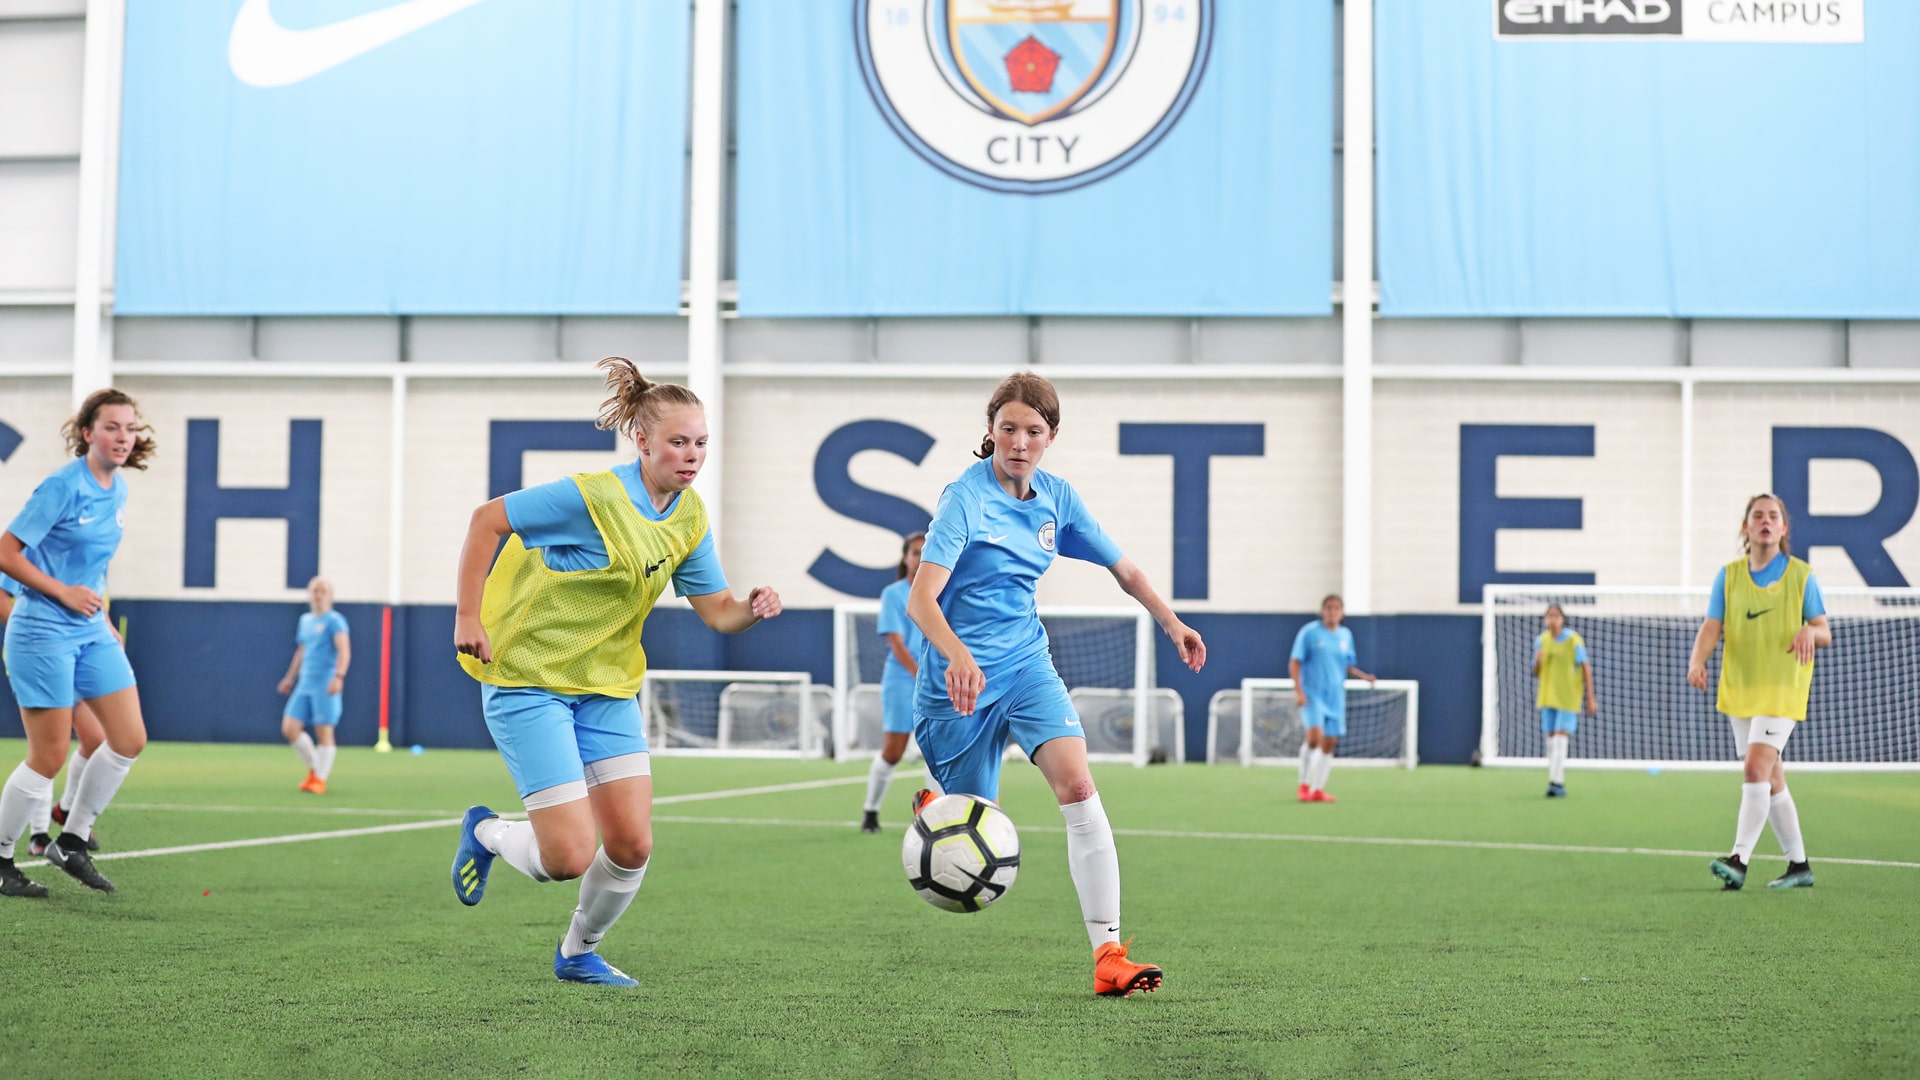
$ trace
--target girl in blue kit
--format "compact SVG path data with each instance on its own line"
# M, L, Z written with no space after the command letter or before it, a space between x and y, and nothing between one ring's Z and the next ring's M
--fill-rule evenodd
M310 612L300 616L296 630L296 646L288 672L279 683L279 692L290 697L282 719L282 733L309 769L307 777L299 786L300 791L324 795L336 753L335 730L341 716L343 683L352 658L347 620L333 608L333 585L324 577L314 577L308 585ZM304 728L310 722L315 732L309 737Z
M1295 698L1305 733L1300 762L1298 801L1335 803L1339 801L1325 791L1338 740L1345 735L1346 679L1350 677L1374 683L1376 677L1359 669L1352 631L1343 626L1344 604L1340 595L1329 595L1323 599L1320 619L1304 625L1297 635L1290 653L1289 672L1295 684Z
M55 823L64 824L75 801L79 783L92 754L105 740L104 730L84 703L74 705L73 724L78 743L67 763L66 778L59 801L43 800L35 806L30 822L29 855L42 856L51 844L50 828ZM5 574L0 574L0 629L10 618L16 599L25 588ZM88 852L97 852L100 846L96 836L88 835L87 840Z
M103 596L109 563L122 539L128 490L121 468L144 469L155 445L132 398L110 388L92 393L62 430L76 459L43 480L0 538L0 570L25 586L5 632L8 677L20 706L29 752L0 789L0 896L46 896L45 888L26 879L13 865L13 849L38 803L51 797L52 782L67 754L76 703L85 702L102 724L107 741L88 761L62 835L47 848L48 861L89 887L111 893L115 886L95 868L85 843L97 818L111 801L147 740L132 669L107 624Z
M1003 380L986 405L987 428L975 464L944 489L928 532L923 560L909 592L908 613L925 635L915 690L915 738L935 779L945 791L997 799L1003 750L1010 734L1045 775L1066 820L1069 865L1094 953L1096 994L1118 997L1159 988L1164 973L1156 966L1131 962L1119 937L1120 877L1112 831L1090 773L1082 726L1052 659L1036 606L1036 583L1058 554L1107 567L1124 592L1143 605L1177 646L1182 660L1196 673L1205 662L1202 636L1181 622L1139 569L1102 530L1071 485L1037 467L1059 432L1060 407L1053 385L1037 375L1022 372ZM932 797L923 791L916 810Z
M918 665L917 656L925 640L918 628L907 616L906 607L912 581L920 567L926 532L914 532L904 537L902 555L896 571L898 579L883 591L876 631L887 647L881 682L883 743L871 766L861 826L862 832L879 833L878 811L913 730L913 694Z

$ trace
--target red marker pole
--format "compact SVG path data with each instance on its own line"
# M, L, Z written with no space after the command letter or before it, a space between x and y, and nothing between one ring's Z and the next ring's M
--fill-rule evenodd
M389 736L392 645L392 607L383 605L382 620L382 637L379 714L379 732L375 750L383 753L392 751Z

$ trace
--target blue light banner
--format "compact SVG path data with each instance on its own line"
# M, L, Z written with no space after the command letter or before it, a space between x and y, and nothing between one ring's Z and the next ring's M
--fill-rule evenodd
M1382 313L1403 316L1573 316L1911 318L1920 314L1920 67L1920 5L1862 0L1791 4L1698 0L1574 3L1564 0L1381 0L1376 4L1377 226Z
M678 310L682 263L689 17L685 0L208 0L128 0L115 303L121 314L654 314Z
M738 272L741 314L765 316L1068 314L1309 315L1331 311L1332 4L1325 0L854 0L841 3L741 0L738 27Z

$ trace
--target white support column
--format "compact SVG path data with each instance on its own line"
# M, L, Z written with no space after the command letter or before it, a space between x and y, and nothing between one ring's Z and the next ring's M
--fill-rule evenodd
M1680 383L1679 470L1679 572L1676 584L1687 587L1691 581L1693 554L1693 538L1691 532L1694 475L1695 383L1689 376Z
M389 481L388 576L386 602L395 608L403 604L404 517L405 507L406 443L409 379L403 372L392 375L389 464Z
M1373 526L1373 186L1372 3L1368 0L1349 0L1344 4L1343 153L1343 228L1342 351L1343 375L1343 522L1342 593L1348 613L1365 614L1372 612Z
M111 318L102 301L110 280L108 247L113 243L115 178L125 0L91 0L85 21L75 289L72 397L75 407L91 392L112 383Z
M720 537L724 502L724 384L721 369L719 287L722 268L721 232L724 201L725 129L726 0L694 0L690 137L691 149L688 198L688 385L705 403L710 437L708 458L697 486L707 506L711 530Z

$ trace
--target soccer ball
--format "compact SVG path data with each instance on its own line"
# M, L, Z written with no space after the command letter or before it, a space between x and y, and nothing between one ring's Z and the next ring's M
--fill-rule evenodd
M949 794L930 801L921 811L904 838L902 857L909 883L926 902L945 911L975 912L1005 895L1015 879L1019 862L1019 838L1011 819L991 802L973 795Z

